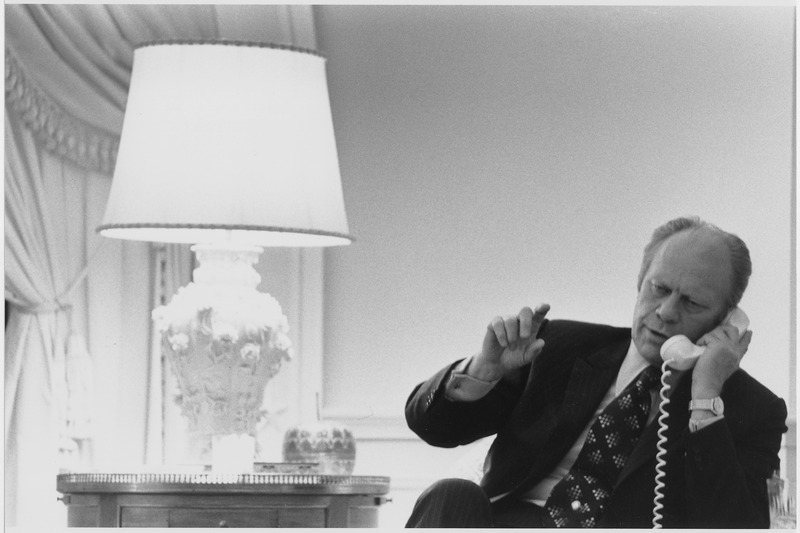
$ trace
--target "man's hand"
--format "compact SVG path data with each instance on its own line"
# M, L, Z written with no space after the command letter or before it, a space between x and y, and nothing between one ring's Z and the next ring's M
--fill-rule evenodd
M697 341L697 345L706 347L705 352L699 357L693 374L692 389L692 399L709 399L720 395L725 381L740 367L740 362L748 348L752 337L752 331L747 330L740 340L738 328L730 325L722 325L712 330Z
M493 381L500 378L506 373L529 363L540 353L544 346L544 340L535 338L546 315L550 308L549 304L540 304L534 311L529 307L525 307L516 315L511 315L504 317L495 317L488 326L481 352L474 357L467 371L470 376L486 381Z

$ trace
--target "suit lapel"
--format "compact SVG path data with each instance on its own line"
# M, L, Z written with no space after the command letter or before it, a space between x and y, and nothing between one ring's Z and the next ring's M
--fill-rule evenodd
M518 494L527 490L537 481L550 472L567 453L583 430L602 399L615 379L630 344L630 340L623 340L604 347L585 358L576 358L565 393L563 405L550 440L542 448L543 452L539 455L528 476L513 492Z
M609 347L585 359L576 360L565 394L560 420L560 427L576 438L585 427L589 419L615 379L622 361L627 352L627 348Z

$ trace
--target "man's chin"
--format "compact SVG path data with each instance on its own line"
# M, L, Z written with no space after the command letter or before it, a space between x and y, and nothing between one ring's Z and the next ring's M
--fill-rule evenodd
M659 365L662 361L660 353L660 349L663 342L655 342L650 341L642 343L636 343L637 348L641 356L648 362L653 365Z
M649 363L654 366L660 366L663 361L660 354L660 347L658 350L652 351L646 353L642 353L643 358Z

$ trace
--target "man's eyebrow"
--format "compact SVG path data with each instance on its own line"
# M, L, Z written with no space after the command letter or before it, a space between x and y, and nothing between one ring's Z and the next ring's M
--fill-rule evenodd
M701 285L694 286L679 288L678 291L682 298L690 299L704 305L708 305L710 304L709 300L714 298L713 290ZM674 287L657 276L653 276L649 281L652 285L660 286L675 290L675 287Z
M681 290L680 294L684 297L705 305L709 305L714 296L713 290L701 286L699 287L690 287L685 290Z

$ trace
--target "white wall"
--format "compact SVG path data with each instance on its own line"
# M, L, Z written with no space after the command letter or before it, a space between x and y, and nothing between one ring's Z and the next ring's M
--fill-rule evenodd
M791 309L792 197L793 8L704 7L700 8L625 7L327 6L315 7L319 50L328 57L328 75L347 211L355 245L326 251L324 315L324 416L348 420L359 438L359 472L391 475L398 498L382 515L388 525L401 525L417 488L449 470L461 451L434 450L414 439L402 421L404 402L413 385L449 362L477 351L486 325L493 316L545 301L552 305L551 317L630 325L641 251L654 227L678 215L696 214L740 235L750 246L755 271L742 305L750 315L755 336L742 366L793 405L794 316Z

